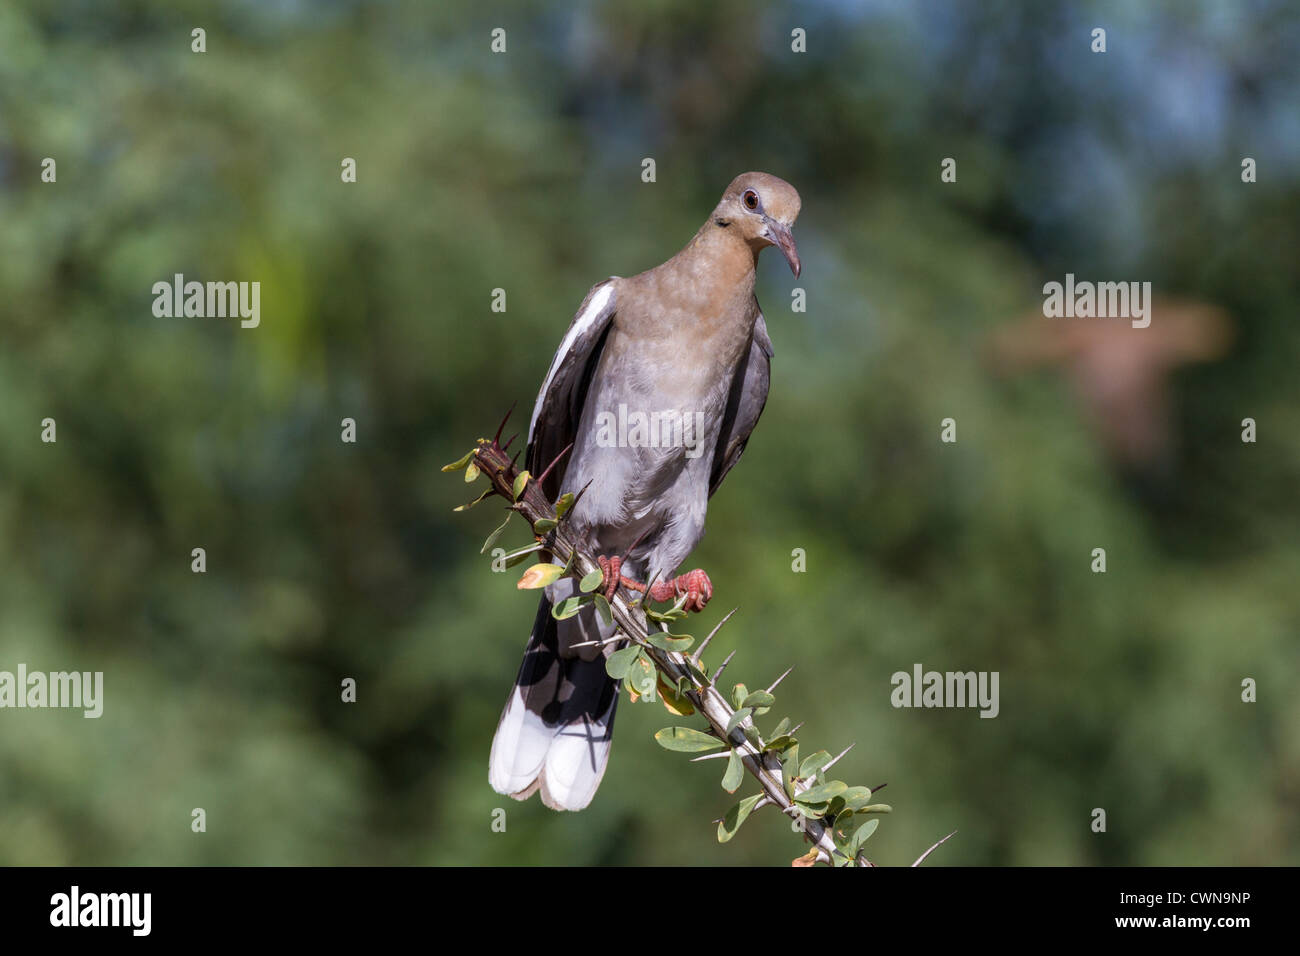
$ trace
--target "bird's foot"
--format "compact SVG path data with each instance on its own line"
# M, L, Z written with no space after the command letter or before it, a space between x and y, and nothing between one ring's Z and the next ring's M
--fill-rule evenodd
M701 569L696 569L667 581L657 582L649 588L649 599L658 602L674 602L685 594L684 610L697 612L702 611L713 595L713 586L706 572ZM603 572L602 591L607 600L612 600L617 589L620 584L634 592L646 592L645 584L621 574L621 569L624 559L618 556L609 557L597 556L597 562Z
M649 599L658 602L672 602L684 595L686 599L683 605L684 610L697 612L703 610L713 594L713 588L707 573L701 569L696 569L668 581L654 583L649 590ZM623 577L622 581L629 589L642 592L646 590L644 584Z
M597 556L596 560L603 573L602 589L606 600L612 601L618 586L621 582L636 590L640 589L633 587L634 582L622 576L620 571L623 560L620 556L611 557Z

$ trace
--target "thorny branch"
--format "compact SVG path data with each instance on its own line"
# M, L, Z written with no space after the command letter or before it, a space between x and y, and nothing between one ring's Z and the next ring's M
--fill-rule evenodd
M693 759L736 759L762 791L740 802L719 823L719 840L728 840L753 811L775 805L787 818L800 821L803 834L814 848L794 861L795 866L822 864L872 866L861 847L878 822L874 816L851 831L849 824L865 815L890 812L887 805L870 803L871 793L883 786L851 788L839 781L828 781L826 773L853 745L832 759L823 751L799 764L797 727L785 729L785 720L768 739L762 736L753 718L770 710L773 689L791 672L787 670L764 691L752 692L738 684L730 701L719 687L718 680L735 654L734 650L710 676L699 656L736 611L729 612L690 655L671 646L687 644L672 637L666 622L686 616L680 605L664 613L655 612L620 588L608 603L600 594L571 598L573 614L582 603L593 603L616 624L618 633L608 643L625 644L624 661L644 656L657 672L658 681L640 687L641 695L653 699L656 687L671 711L688 715L692 710L709 722L708 734L682 727L664 729L655 738L668 749L694 751L729 748ZM595 590L601 571L594 556L584 551L570 534L565 520L581 503L582 493L565 495L554 505L544 496L541 480L518 468L500 443L500 428L493 440L481 439L468 455L443 470L467 469L467 483L483 474L492 487L464 509L497 494L527 521L537 543L513 554L521 561L530 553L552 554L555 565L533 565L518 586L539 588L564 573L584 580L583 591ZM724 788L735 791L742 777L730 762ZM485 553L505 527L504 523L484 545ZM947 838L943 838L923 854L915 866Z

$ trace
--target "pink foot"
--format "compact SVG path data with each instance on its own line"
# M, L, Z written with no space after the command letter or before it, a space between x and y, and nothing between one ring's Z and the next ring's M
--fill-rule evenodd
M686 598L683 608L688 611L698 612L703 610L713 595L713 587L709 578L703 569L696 569L678 576L670 581L657 583L650 589L650 599L660 602L674 601L684 594Z

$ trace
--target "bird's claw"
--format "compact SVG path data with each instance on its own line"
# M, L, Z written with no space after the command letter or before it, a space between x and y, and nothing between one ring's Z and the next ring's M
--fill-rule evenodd
M684 610L694 612L702 611L713 595L713 587L707 573L702 569L696 569L678 576L670 581L656 584L651 588L650 596L652 600L663 602L672 601L684 595L686 599L682 606Z
M692 612L702 611L713 596L713 586L705 570L696 569L670 580L653 584L649 590L649 599L658 602L673 602L684 596L683 609ZM612 600L620 583L632 591L645 592L645 585L621 574L622 558L597 556L596 560L603 573L602 589L607 600Z
M603 573L602 587L604 595L607 601L613 601L616 590L621 581L631 584L622 578L621 572L622 558L617 556L611 557L597 556L597 562Z

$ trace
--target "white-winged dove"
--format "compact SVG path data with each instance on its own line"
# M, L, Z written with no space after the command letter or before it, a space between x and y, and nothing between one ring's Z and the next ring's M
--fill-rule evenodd
M754 291L756 259L763 248L775 244L798 277L801 263L790 230L800 210L800 196L790 184L769 174L750 172L735 178L688 246L662 265L629 278L613 277L591 288L564 337L539 392L530 425L526 467L539 475L572 444L571 453L553 468L542 485L550 499L588 487L568 520L577 539L599 556L609 596L620 586L644 592L647 576L657 576L648 596L659 602L685 595L688 609L701 610L712 595L712 584L701 569L673 578L676 569L702 537L708 500L740 457L766 402L772 346ZM551 606L578 592L574 579L563 578L545 590L514 689L505 706L490 752L490 781L495 790L521 800L538 791L545 806L576 811L589 805L608 764L619 684L604 669L614 628L599 620L590 604L574 617L556 622Z

